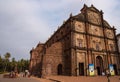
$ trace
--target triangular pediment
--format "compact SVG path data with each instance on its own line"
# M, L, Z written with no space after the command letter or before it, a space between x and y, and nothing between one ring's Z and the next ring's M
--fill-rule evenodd
M101 12L99 10L92 5L90 6L92 7L87 8L95 12Z

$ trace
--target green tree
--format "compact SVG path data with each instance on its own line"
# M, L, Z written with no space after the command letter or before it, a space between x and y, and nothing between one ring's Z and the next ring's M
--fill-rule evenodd
M12 58L12 60L10 64L10 67L12 71L13 71L17 63L18 62L14 59L16 58Z
M25 60L24 70L28 69L27 70L30 68L29 67L29 60Z
M0 54L0 72L4 71L3 70L3 65L4 67L3 63L3 60Z
M29 60L22 59L17 62L18 70L20 72L22 72L29 68Z
M18 72L22 72L26 70L27 69L28 71L29 67L29 60L23 59L16 61L14 57L10 60L12 61L9 60L11 56L11 55L8 51L4 56L4 57L3 59L0 54L0 58L0 73L7 71L7 72L11 71L15 71L15 68Z
M4 56L5 57L5 61L4 64L5 62L4 72L5 72L9 62L9 57L10 59L11 55L8 51Z
M5 59L9 60L9 59L11 56L12 55L8 52L4 55Z
M21 59L20 64L21 62L21 71L24 71L25 61L24 59Z

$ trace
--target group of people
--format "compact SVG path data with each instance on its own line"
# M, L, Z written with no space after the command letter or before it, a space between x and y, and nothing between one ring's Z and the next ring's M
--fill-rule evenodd
M30 77L30 74L28 70L25 70L24 75L23 73L23 77Z
M11 71L9 75L10 78L14 78L18 77L18 73L13 71Z
M30 74L28 70L25 70L25 72L18 74L18 72L11 71L9 74L9 78L16 78L20 76L23 77L30 77Z

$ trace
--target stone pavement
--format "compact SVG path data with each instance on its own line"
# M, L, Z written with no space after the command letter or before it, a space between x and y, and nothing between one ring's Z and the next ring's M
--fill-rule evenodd
M94 77L86 76L76 76L78 77L72 76L50 76L46 78L48 79L55 80L59 82L108 82L108 80L106 76L92 76ZM120 76L111 76L110 78L110 82L120 82Z
M108 80L106 76L92 76L94 77L86 76L76 76L78 77L74 76L51 76L44 78L31 77L29 78L25 77L13 78L3 78L3 75L0 75L0 82L108 82ZM111 76L110 78L110 82L120 82L120 76Z
M54 82L46 79L33 77L27 78L29 77L24 77L12 78L3 78L3 76L4 75L0 74L0 82Z
M30 77L37 80L39 80L39 82L53 82L53 81L48 79L35 77Z

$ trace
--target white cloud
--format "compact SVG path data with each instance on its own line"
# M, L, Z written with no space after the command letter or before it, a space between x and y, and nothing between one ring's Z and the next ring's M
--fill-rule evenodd
M12 0L10 1L0 1L0 18L1 16L0 23L0 29L1 27L0 33L1 41L0 46L3 46L1 47L0 48L0 54L3 54L9 51L9 52L13 53L13 57L14 56L18 59L24 56L22 56L24 53L25 58L28 57L29 53L29 50L34 46L40 41L45 42L45 41L50 33L51 35L51 30L47 24L40 16L36 16L39 10L39 6L38 6L34 3L21 0L22 1L16 1ZM18 58L17 57L17 55L22 55ZM24 45L27 48L23 48ZM17 52L22 51L19 53ZM32 46L29 46L30 45Z
M53 34L54 30L56 30L58 26L61 26L62 22L68 18L70 13L72 12L74 16L75 15L78 14L84 3L85 3L89 6L92 4L97 8L100 10L103 10L104 14L104 18L111 24L109 25L113 25L119 29L119 21L120 21L119 17L120 13L120 9L118 0L0 0L0 37L3 37L1 38L0 47L0 54L3 54L7 52L7 51L11 52L17 59L23 58L21 57L28 58L29 56L29 51L32 47L36 46L39 41L44 42L48 39L47 38ZM117 30L117 33L120 32L120 30ZM16 56L20 55L19 58Z

